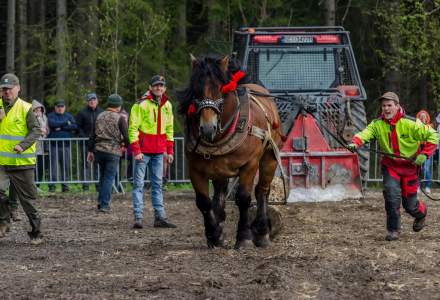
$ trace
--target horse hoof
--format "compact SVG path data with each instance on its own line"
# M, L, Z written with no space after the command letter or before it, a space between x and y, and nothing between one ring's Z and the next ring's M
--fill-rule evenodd
M266 248L270 246L271 244L270 237L269 239L269 234L267 234L260 237L254 239L253 241L255 246L261 248Z
M207 243L208 248L212 249L215 248L219 247L221 248L225 248L225 247L224 243L225 244L223 239L219 239L221 240L213 241L208 240Z
M240 241L236 241L236 243L234 247L235 250L246 249L253 248L253 244L251 240L242 240Z

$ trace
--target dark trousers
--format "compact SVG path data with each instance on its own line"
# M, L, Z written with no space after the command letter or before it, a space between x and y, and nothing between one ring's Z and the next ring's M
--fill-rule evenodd
M9 189L9 208L11 212L17 210L18 208L18 197L16 192L12 184L11 186L10 184Z
M100 175L99 188L98 201L101 208L109 207L111 198L113 184L115 180L119 166L120 156L108 153L97 151L95 154L95 159L99 165Z
M391 168L384 166L382 168L384 189L383 193L385 200L385 206L387 217L387 231L400 231L400 209L401 203L408 214L417 219L420 219L426 216L426 206L424 202L417 200L417 191L419 184L419 182L417 174L413 174L406 176L400 175Z
M5 170L1 167L0 172L8 178L10 185L13 190L29 220L33 232L39 232L40 230L41 220L38 212L31 202L36 201L37 191L34 180L34 169L10 170ZM10 223L10 207L9 198L3 185L0 189L0 223Z
M70 164L71 160L70 149L70 142L57 141L55 142L51 142L50 147L50 151L51 177L51 181L68 181L70 178ZM63 190L68 189L68 185L66 183L62 183ZM49 187L54 187L54 184L49 184Z

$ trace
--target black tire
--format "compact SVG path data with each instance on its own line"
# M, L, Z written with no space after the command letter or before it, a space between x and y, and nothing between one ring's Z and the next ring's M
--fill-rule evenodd
M351 101L350 105L351 113L351 118L352 124L356 129L356 133L362 130L367 126L367 122L365 108L363 101ZM365 186L367 182L368 178L369 164L369 152L365 151L359 151L359 160L361 176L363 186Z

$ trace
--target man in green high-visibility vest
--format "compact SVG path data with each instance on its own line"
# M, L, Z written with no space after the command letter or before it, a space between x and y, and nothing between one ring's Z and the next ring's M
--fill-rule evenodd
M36 159L36 142L41 133L40 125L32 110L32 105L24 101L17 96L20 90L19 79L13 74L8 73L2 76L0 80L0 88L2 92L2 98L0 106L3 107L3 117L0 123L0 238L4 237L10 229L10 212L8 195L6 193L9 183L13 188L29 220L32 230L28 233L30 238L33 243L37 243L41 242L41 220L38 212L32 203L37 197L37 190L35 185L34 174Z

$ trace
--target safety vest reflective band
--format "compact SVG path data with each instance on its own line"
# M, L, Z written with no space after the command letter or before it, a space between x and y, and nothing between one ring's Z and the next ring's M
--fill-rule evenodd
M7 152L0 152L0 156L3 156L13 158L31 158L36 156L36 154L34 153L25 154L21 154L15 153L15 154Z
M0 123L0 165L12 166L35 165L36 161L36 145L35 143L30 147L21 153L16 153L13 148L28 135L28 130L26 122L27 113L32 109L32 105L18 98L12 107ZM0 103L1 106L4 103Z
M20 137L7 135L0 135L0 139L11 140L16 140L20 141L24 140L24 137Z

